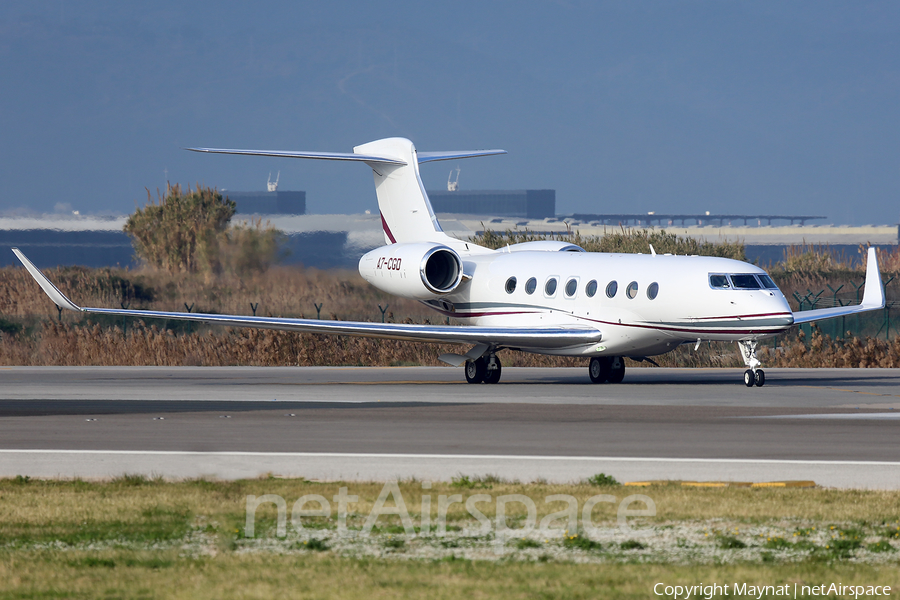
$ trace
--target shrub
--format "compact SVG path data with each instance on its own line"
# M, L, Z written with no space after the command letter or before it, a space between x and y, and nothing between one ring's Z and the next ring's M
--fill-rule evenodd
M313 538L303 543L302 548L307 550L320 552L325 551L329 549L329 547L325 541L317 538Z
M645 545L639 541L635 540L626 540L619 545L622 550L640 550L645 549Z
M402 550L405 546L405 540L400 538L389 538L383 542L384 547L390 551L397 551Z
M185 193L178 184L167 188L165 196L158 196L158 202L154 202L148 189L148 203L130 216L123 229L132 237L137 256L147 264L172 272L220 271L218 255L220 236L225 230L236 210L236 205L233 201L225 199L216 190L199 186L194 192L188 187Z
M777 537L771 537L767 539L763 546L768 549L777 550L790 548L793 544L782 537L775 536Z
M799 272L808 274L821 273L829 273L837 271L852 271L852 261L843 254L836 256L828 244L818 245L804 244L786 246L783 252L784 256L783 260L776 269L785 273L794 273Z
M243 276L255 272L264 272L283 257L281 250L285 236L282 232L274 228L267 222L263 227L261 219L249 222L234 225L227 229L222 236L219 244L220 254L220 259L223 270Z
M563 547L578 549L585 551L599 551L602 549L602 545L598 542L596 542L582 535L577 534L571 535L566 535L563 540Z
M862 547L862 543L857 539L833 539L824 547L837 558L851 558L856 550Z
M536 234L529 231L509 230L502 233L486 230L470 239L476 244L495 249L514 244L534 241L551 240L568 242L579 246L589 252L632 253L649 253L651 244L657 253L666 254L717 256L742 260L746 258L744 246L741 242L702 242L692 238L679 236L662 230L650 229L627 229L623 227L619 231L613 230L600 236L582 236L578 233L549 235Z
M885 541L881 541L867 545L867 550L874 553L889 552L894 552L895 550L889 542Z
M598 473L586 479L586 483L595 487L616 486L621 485L613 476L602 473Z
M723 549L741 549L746 547L746 543L737 538L733 536L721 536L718 541L719 547Z

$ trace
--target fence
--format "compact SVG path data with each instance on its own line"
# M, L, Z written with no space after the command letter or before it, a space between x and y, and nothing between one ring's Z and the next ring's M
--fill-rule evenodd
M900 306L900 301L892 300L886 302L885 308L879 311L874 311L820 321L815 324L822 333L834 339L849 337L868 337L889 340L900 333L900 325L895 316ZM797 302L799 311L846 306L861 303L863 284L850 281L850 285L855 289L843 293L844 285L834 288L827 284L828 289L815 292L808 289L804 295L794 291L793 297ZM799 327L806 335L806 340L810 339L812 324L804 324ZM885 288L893 281L894 276L884 282Z

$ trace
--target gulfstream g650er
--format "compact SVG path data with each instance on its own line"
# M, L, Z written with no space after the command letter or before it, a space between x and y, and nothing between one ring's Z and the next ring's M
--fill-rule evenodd
M498 383L502 371L498 353L507 348L534 353L586 357L592 382L622 382L625 372L624 357L642 359L670 351L681 344L710 340L738 342L746 365L743 382L749 387L765 385L765 377L755 351L759 340L784 332L796 324L883 308L885 300L874 248L868 250L865 292L861 305L793 313L782 293L763 270L747 263L722 258L674 255L589 253L572 244L555 241L520 243L496 251L446 235L436 218L419 175L420 163L501 154L502 150L463 152L418 152L410 140L392 137L357 146L352 153L291 152L195 148L189 150L200 152L363 162L372 169L386 245L365 254L359 261L359 273L375 287L398 296L419 300L443 315L464 323L456 326L393 324L182 313L78 307L64 295L16 248L14 252L52 300L61 308L90 313L187 320L235 326L466 345L460 354L443 354L441 360L455 366L463 365L469 383Z

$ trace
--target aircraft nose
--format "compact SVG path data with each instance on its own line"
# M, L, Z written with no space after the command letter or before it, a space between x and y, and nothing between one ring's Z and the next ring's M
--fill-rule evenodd
M788 326L792 325L794 321L792 309L784 295L778 290L772 292L772 302L773 312L784 314L785 325Z

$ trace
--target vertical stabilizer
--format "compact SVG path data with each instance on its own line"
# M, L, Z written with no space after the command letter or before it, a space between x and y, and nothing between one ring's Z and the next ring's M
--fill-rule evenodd
M446 239L430 203L419 173L419 165L416 148L410 140L403 138L389 138L371 142L354 148L354 154L391 158L406 164L369 163L373 170L376 191L386 243L434 241L441 242Z
M443 232L430 203L419 173L419 163L505 154L504 150L448 151L418 153L410 140L403 138L386 138L355 147L353 153L207 148L186 148L193 152L258 156L363 162L373 169L376 191L386 243L433 242L451 244L462 244L468 250L472 245L449 237Z

